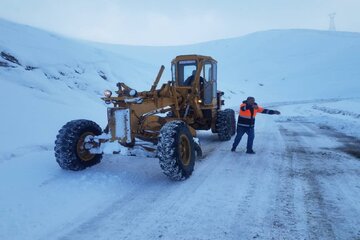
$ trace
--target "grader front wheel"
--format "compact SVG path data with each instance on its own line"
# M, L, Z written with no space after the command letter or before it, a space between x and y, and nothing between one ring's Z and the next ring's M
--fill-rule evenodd
M187 178L192 174L194 168L195 160L195 144L192 136L185 122L181 121L173 121L165 124L162 128L160 132L160 136L158 144L158 154L159 162L164 174L166 175L171 179L177 181L185 180Z
M75 120L69 122L63 126L60 130L55 143L55 157L57 162L61 168L68 170L78 171L97 164L101 161L102 155L100 154L93 154L88 151L85 147L85 140L87 136L91 136L100 135L102 131L100 127L94 122L87 120Z

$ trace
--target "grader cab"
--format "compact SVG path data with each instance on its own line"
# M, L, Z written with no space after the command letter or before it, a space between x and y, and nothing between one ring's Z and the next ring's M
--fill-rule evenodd
M158 85L165 67L162 66L150 90L139 92L123 83L118 83L115 95L109 90L105 90L103 99L106 104L113 105L107 109L108 124L103 130L94 122L87 120L77 120L71 121L64 125L57 136L55 143L55 157L59 165L64 169L77 171L99 163L104 153L116 153L124 155L144 155L159 158L160 165L164 173L173 180L184 180L192 174L195 162L195 155L201 156L202 152L199 141L196 137L196 130L210 130L218 135L220 141L228 141L235 132L235 115L232 109L220 110L225 101L222 100L223 92L217 90L217 63L212 57L196 55L184 55L175 57L171 65L172 79L157 89Z

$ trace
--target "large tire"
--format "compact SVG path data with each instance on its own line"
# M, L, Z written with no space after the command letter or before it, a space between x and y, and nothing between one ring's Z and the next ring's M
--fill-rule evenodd
M185 122L176 120L167 123L160 129L160 135L158 145L158 155L160 166L164 174L173 180L178 181L184 180L188 178L192 173L194 168L195 160L195 144L192 136Z
M56 138L55 145L55 157L57 162L61 168L68 170L78 171L94 165L99 163L102 158L102 154L92 154L84 148L84 141L87 136L92 135L92 136L101 135L102 131L101 129L95 122L81 119L82 120L74 120L67 123L61 128Z
M231 136L234 136L236 132L236 126L235 111L232 109L226 109L223 111L226 111L229 115L230 120L231 120L230 124L231 130Z
M226 111L218 111L216 121L216 131L218 134L219 140L222 141L229 141L231 138L231 118L228 112Z

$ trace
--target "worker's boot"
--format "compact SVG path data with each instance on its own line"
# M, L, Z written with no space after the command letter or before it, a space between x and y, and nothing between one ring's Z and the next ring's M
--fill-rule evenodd
M256 153L252 150L247 150L246 153L249 154L254 154Z
M235 152L236 149L235 148L231 148L231 152Z

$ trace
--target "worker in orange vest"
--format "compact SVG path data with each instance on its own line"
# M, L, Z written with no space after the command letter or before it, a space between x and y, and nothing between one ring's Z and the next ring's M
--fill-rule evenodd
M280 113L279 111L262 108L262 107L257 105L254 97L248 97L240 106L240 110L238 119L237 128L237 134L234 141L231 151L234 152L240 141L245 132L248 136L247 145L247 149L246 153L251 154L256 154L253 150L253 143L255 135L254 131L255 119L257 113L271 114L275 114L279 115Z

